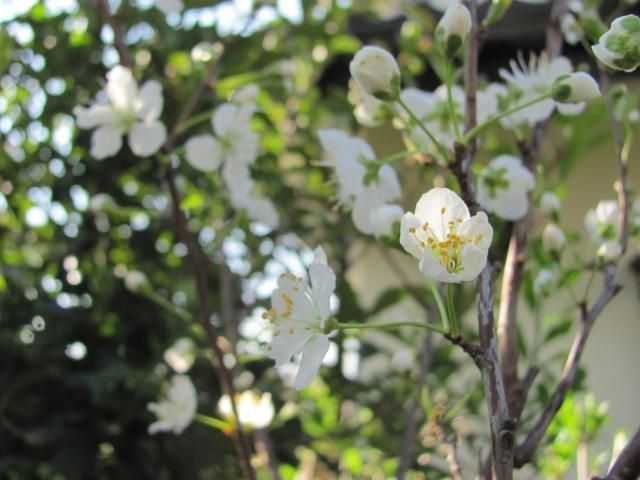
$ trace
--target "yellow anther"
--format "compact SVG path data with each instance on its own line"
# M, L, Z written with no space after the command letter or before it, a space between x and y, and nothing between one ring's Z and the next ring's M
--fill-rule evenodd
M416 232L416 228L412 227L410 229L409 227L409 232L413 234Z
M273 334L274 337L276 337L280 335L281 333L281 331L280 330L276 330Z
M293 327L289 327L288 329L288 333L291 334L295 333L294 332L294 328Z
M441 214L444 215L446 211L446 209L447 208L443 207L441 209Z

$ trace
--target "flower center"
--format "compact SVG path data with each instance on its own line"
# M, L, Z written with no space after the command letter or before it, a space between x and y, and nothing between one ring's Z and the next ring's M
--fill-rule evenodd
M441 211L443 226L442 231L446 232L445 238L440 238L431 227L428 222L424 223L420 228L410 228L410 232L416 237L426 252L427 248L431 254L436 257L449 274L459 274L465 269L462 260L462 251L464 246L470 244L478 244L482 239L482 235L470 236L472 235L460 235L457 230L464 220L459 217L453 220L448 221L445 229L444 220L444 215L447 209L443 207Z

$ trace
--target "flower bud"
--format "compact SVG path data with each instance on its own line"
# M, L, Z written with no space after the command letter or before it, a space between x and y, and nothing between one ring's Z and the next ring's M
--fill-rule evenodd
M607 241L600 245L597 252L598 257L605 262L613 262L618 260L622 254L622 250L620 244L616 241Z
M442 45L444 50L447 55L453 55L459 50L470 31L472 26L472 22L470 14L467 8L462 4L455 2L448 7L436 28L436 38Z
M557 195L550 191L546 191L541 195L539 203L540 208L544 214L548 216L558 212L561 207L561 202Z
M399 96L400 88L400 73L398 65L393 56L387 51L381 48L373 46L365 46L357 52L350 64L350 72L353 78L364 92L377 98L383 101L391 101L395 99Z
M554 270L546 269L542 269L537 275L534 280L533 288L536 295L547 295L552 292L554 286L557 281L557 275Z
M550 253L553 252L559 252L563 248L566 241L566 238L561 228L554 223L550 223L544 228L542 236L544 250Z
M631 72L635 70L640 64L640 50L638 46L640 43L640 18L635 15L628 15L617 18L613 21L609 30L602 34L599 38L598 44L592 46L592 51L599 61L613 69Z
M146 289L149 285L148 279L145 274L139 271L130 271L125 275L124 279L125 287L130 291L134 293L139 293Z
M577 72L561 78L557 81L553 87L552 94L553 99L562 103L578 103L591 100L600 96L600 92L599 87L595 80L588 74L584 72Z

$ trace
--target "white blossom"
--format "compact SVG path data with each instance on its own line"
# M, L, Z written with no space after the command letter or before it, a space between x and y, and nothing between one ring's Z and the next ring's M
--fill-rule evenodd
M128 133L128 143L131 150L135 155L145 157L156 153L166 140L166 128L159 120L163 105L162 89L161 84L153 80L145 82L139 89L130 69L117 65L107 73L107 83L105 87L107 102L95 102L88 108L76 106L73 111L76 117L77 126L82 129L94 129L91 140L91 155L98 159L102 159L115 155L121 148L123 135Z
M463 5L453 0L450 4L436 27L436 37L442 44L445 52L450 55L455 53L462 45L471 29L472 23L470 14L467 8Z
M352 77L359 85L363 92L384 101L388 101L397 98L400 88L400 73L398 65L393 56L387 51L379 47L373 46L364 46L356 54L350 64L350 72Z
M534 280L533 288L535 295L549 295L553 290L557 282L557 271L550 269L543 269L539 271Z
M562 16L561 23L561 28L564 38L566 42L572 45L577 45L580 41L583 34L580 26L575 17L572 13L567 13Z
M149 282L147 276L143 272L137 271L130 271L126 273L124 279L125 287L130 291L134 293L138 293L149 287Z
M597 254L599 258L606 262L614 262L618 260L622 255L622 249L618 241L612 240L608 240L601 244L598 249Z
M615 240L618 236L618 221L619 211L617 202L613 200L604 200L599 202L595 209L590 209L587 213L585 219L585 226L593 241L598 244L603 243L608 240Z
M540 198L539 203L540 208L544 214L548 216L556 213L560 211L561 206L561 202L559 198L555 193L550 191L547 191L542 194Z
M274 417L275 412L270 393L265 393L261 395L252 391L245 391L235 396L235 402L239 420L243 427L248 430L263 429L270 425ZM235 420L229 395L223 395L218 402L218 410L221 416L230 422L234 422Z
M435 188L422 195L416 206L415 214L408 212L402 217L400 242L406 251L418 259L420 271L428 277L438 281L456 283L475 279L486 264L488 251L493 235L493 230L484 212L480 212L471 218L468 208L462 199L454 192L446 188Z
M373 127L381 125L384 120L386 108L386 103L381 101L374 97L363 92L358 83L353 80L350 84L350 100L355 104L354 115L359 124L368 127Z
M157 403L154 402L147 405L148 410L154 413L159 419L148 427L148 431L151 435L161 431L171 431L176 434L182 433L187 426L191 423L195 415L197 407L197 396L195 388L188 376L179 374L172 377L170 385L163 400Z
M370 213L370 221L373 231L372 233L378 238L383 237L391 237L393 233L393 228L395 224L400 222L403 215L404 211L399 205L393 204L384 205L374 209Z
M340 205L351 210L353 223L359 231L365 234L374 234L380 227L372 223L371 216L373 211L399 198L401 193L400 186L395 170L387 164L379 167L375 164L376 157L370 145L362 139L355 137L350 137L344 132L334 129L327 129L318 131L319 139L326 153L327 163L335 168L338 184L338 201Z
M640 19L635 15L625 15L614 20L611 24L610 29L601 36L597 44L592 46L592 51L599 61L613 69L631 72L635 70L640 64Z
M491 161L478 175L477 194L478 203L486 210L494 213L505 220L517 220L525 216L528 210L529 201L528 194L535 186L535 177L522 163L520 158L510 155L500 155Z
M194 363L196 356L196 345L189 337L183 337L178 339L172 344L170 348L165 351L163 357L166 363L177 373L184 373L188 371Z
M274 292L271 299L271 309L263 314L263 319L268 319L273 328L273 338L267 349L268 355L276 361L276 368L290 362L292 357L302 352L300 366L295 381L295 387L299 390L308 385L316 375L329 348L329 332L325 332L330 316L330 298L335 288L336 276L328 265L326 255L322 248L318 247L314 252L314 259L309 268L310 286L303 279L290 274L282 274L278 281L278 287Z
M600 96L600 90L598 85L591 75L584 72L579 72L571 74L564 78L560 78L556 83L553 90L553 97L556 102L574 104L589 101Z
M550 223L544 228L542 236L543 246L546 252L557 252L561 251L564 246L566 242L566 237L563 231L556 223Z

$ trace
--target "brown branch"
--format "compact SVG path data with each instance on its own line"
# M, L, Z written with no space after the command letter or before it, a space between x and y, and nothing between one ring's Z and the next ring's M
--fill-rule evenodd
M614 464L609 471L606 477L606 480L634 480L640 477L640 429L638 429L634 435L619 455Z
M596 319L612 298L618 293L621 288L614 280L615 266L611 265L606 269L606 284L604 290L589 310L584 304L580 309L580 324L564 366L560 379L549 401L539 416L536 422L523 442L517 446L515 458L515 464L518 468L531 461L538 446L555 416L562 405L569 390L575 380L583 352L590 333Z
M456 446L456 442L455 438L444 442L446 443L444 445L446 452L446 459L449 466L452 480L462 480L462 470L459 461L457 457Z
M254 430L254 437L257 448L266 457L269 470L273 480L280 480L281 478L279 472L279 464L275 448L269 432L266 428Z
M133 64L127 47L124 42L124 32L122 27L111 13L106 0L97 0L97 7L101 15L111 28L114 34L114 45L119 55L120 64L128 68L132 68Z

